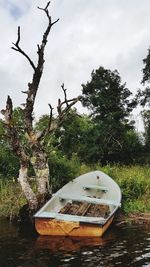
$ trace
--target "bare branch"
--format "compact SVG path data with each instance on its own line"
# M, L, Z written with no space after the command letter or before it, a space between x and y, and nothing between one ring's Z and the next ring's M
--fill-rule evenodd
M12 124L12 114L13 108L12 101L9 95L7 98L6 107L6 109L1 110L2 115L4 115L5 119L5 124L10 125L8 124Z
M122 144L118 141L120 140L118 140L113 137L113 139L118 145L122 150Z
M67 95L66 92L68 90L64 88L64 82L61 86L64 93L65 102L68 107L67 97Z
M38 6L38 9L42 10L46 12L48 12L48 16L49 15L48 8L51 2L49 1L46 6L45 8L42 8Z
M50 113L48 126L47 130L45 129L39 136L38 140L41 140L41 138L47 136L45 135L51 134L60 127L66 118L67 115L72 106L76 104L81 98L81 96L76 97L78 98L67 99L66 89L64 89L64 84L61 85L63 86L61 86L64 92L65 98L66 99L62 102L61 103L61 99L58 99L57 111L58 113L57 119L54 120L52 124L52 121L53 109L51 105L52 104L48 104L50 108ZM66 106L63 108L64 104Z
M65 119L68 112L74 104L75 105L81 98L81 96L76 97L78 98L67 99L67 92L66 94L67 89L64 88L64 84L61 85L61 86L64 93L64 99L65 97L64 101L60 101L62 100L58 99L57 111L58 113L58 119L56 124L55 122L55 126L54 126L48 130L50 131L48 132L52 132L62 125L62 124ZM66 105L66 106L64 109L63 106Z
M49 1L46 6L45 9L47 10L51 2L52 1Z
M49 134L51 128L52 122L53 110L53 106L52 108L51 104L48 104L48 105L50 109L50 113L49 118L48 127L41 131L36 134L36 138L38 141L39 143L43 137L44 140L44 137L48 134Z
M40 47L38 44L38 55L40 51L44 50L44 48L47 42L47 38L51 29L52 26L60 20L58 18L56 21L52 22L51 20L51 16L50 16L48 8L50 4L50 1L49 1L46 6L45 8L38 7L38 9L44 11L47 17L49 22L48 23L47 29L46 30L44 34L43 35L42 43Z
M57 110L59 118L62 118L65 114L66 113L67 113L69 109L79 101L81 97L80 96L76 98L68 99L67 98L67 92L66 94L67 89L65 89L64 84L64 82L61 86L62 89L64 94L64 101L61 101L59 98L58 101ZM66 105L66 106L64 109L63 106Z
M28 91L21 91L22 93L27 94L28 94Z
M20 26L18 26L18 39L16 43L16 47L18 47L20 40Z
M50 103L49 105L48 103L50 110L49 122L48 127L48 133L50 129L51 128L52 120L53 113L53 109Z
M19 45L20 41L20 26L18 26L18 38L16 42L17 43L11 43L15 46L10 48L12 48L12 49L20 53L25 57L26 57L33 69L35 70L36 68L33 62L29 56L21 49Z
M58 22L59 21L59 17L57 20L52 23L51 22L51 26L52 26Z
M45 31L43 35L42 41L40 45L39 44L37 45L38 49L37 53L38 55L38 61L37 66L34 71L32 82L33 83L28 84L28 95L26 100L25 115L25 119L26 131L28 132L29 136L32 135L33 127L32 123L33 119L32 114L34 106L35 99L38 88L41 78L43 72L44 64L45 61L44 58L45 47L47 43L47 39L50 32L51 28L53 24L51 22L51 17L49 14L48 8L50 4L50 2L48 2L45 8L37 7L41 10L44 11L48 19L48 24Z
M46 14L48 18L51 25L51 27L56 23L60 20L59 19L55 20L57 21L51 22L51 16L49 14L48 8L50 4L50 1L49 1L46 6L45 8L42 8L38 6L38 9L44 11Z
M79 97L67 100L68 101L66 102L71 104L67 104L66 108L64 109L63 110L61 115L64 116L66 115L69 110L70 110L72 106L76 104L80 99L80 95ZM63 105L65 102L60 103Z

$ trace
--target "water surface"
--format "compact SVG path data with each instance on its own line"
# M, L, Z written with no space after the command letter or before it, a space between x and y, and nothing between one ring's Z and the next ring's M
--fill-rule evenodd
M26 229L21 230L7 221L0 221L0 267L53 267L57 266L66 267L72 266L73 267L81 267L79 266L93 267L126 266L150 266L150 229L146 229L143 227L125 227L123 228L111 227L102 238L85 238L79 239L75 238L55 237L44 237L36 235L26 226Z

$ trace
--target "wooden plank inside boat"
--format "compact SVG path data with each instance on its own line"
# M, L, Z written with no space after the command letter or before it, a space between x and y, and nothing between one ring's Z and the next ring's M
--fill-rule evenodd
M72 203L68 202L60 211L59 213L63 214L76 215L80 216L97 217L101 217L106 218L110 214L110 210L108 205L96 204L92 204L84 202L79 202L73 201Z

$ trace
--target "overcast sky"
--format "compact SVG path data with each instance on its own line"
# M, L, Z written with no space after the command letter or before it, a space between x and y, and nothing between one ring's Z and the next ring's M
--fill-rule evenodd
M60 18L60 20L52 29L46 51L45 60L46 58L44 73L36 100L35 111L36 116L49 112L48 103L56 106L58 97L62 96L61 85L64 81L69 97L74 97L81 94L81 84L87 82L90 78L91 71L101 66L112 70L117 69L122 77L122 82L126 82L129 89L134 93L141 87L140 82L142 77L143 59L147 54L147 50L150 45L150 0L52 0L50 7L50 11L53 20ZM43 12L36 8L38 5L42 7L46 5L47 1L43 0L0 0L0 34L1 38L0 45L0 79L1 83L0 94L0 110L5 107L7 95L11 95L15 107L25 102L25 95L20 92L26 90L27 84L31 79L32 75L32 69L26 60L18 53L10 49L11 43L16 41L17 35L17 26L21 25L21 46L31 57L36 63L36 55L37 45L41 40L43 32L47 24L47 20ZM137 122L137 128L141 129L141 122ZM84 112L84 109L79 105L80 112Z

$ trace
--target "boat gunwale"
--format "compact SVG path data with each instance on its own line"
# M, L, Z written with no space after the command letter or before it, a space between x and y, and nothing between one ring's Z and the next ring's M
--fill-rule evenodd
M104 223L100 223L96 222L95 223L91 222L81 222L79 221L80 224L83 224L98 225L102 227L106 224L108 223L108 222L114 215L117 210L121 205L121 192L120 188L116 182L109 176L106 174L104 175L106 175L108 179L112 180L115 185L117 185L118 189L119 194L120 192L120 197L119 201L116 201L116 204L108 204L111 206L113 205L114 207L114 208L111 212L107 218L106 217ZM54 218L44 217L40 216L43 211L48 207L50 203L53 199L55 197L61 198L60 194L62 190L63 186L62 188L58 190L46 204L34 215L35 221L37 217L37 219L48 220L46 219L54 220L58 220ZM95 170L97 171L90 172L85 174L90 174L95 173L95 174L100 173L104 174L104 173L98 170L99 171ZM64 187L68 185L69 183L73 183L74 180L84 175L84 174L83 174L71 181L67 184ZM58 213L59 215L59 212L55 212ZM63 220L66 221L68 220ZM93 216L92 218L94 218ZM62 220L61 218L60 220ZM79 216L80 218L80 215Z

